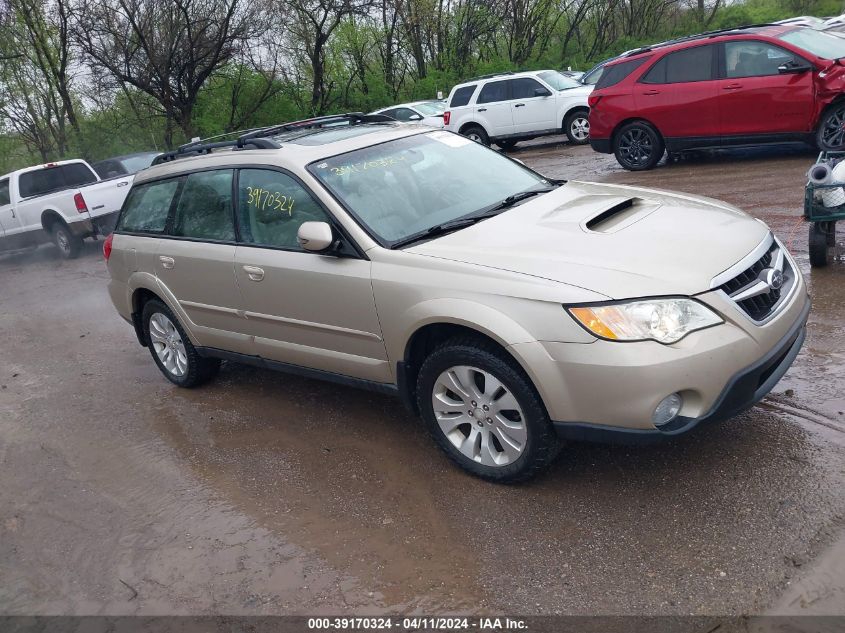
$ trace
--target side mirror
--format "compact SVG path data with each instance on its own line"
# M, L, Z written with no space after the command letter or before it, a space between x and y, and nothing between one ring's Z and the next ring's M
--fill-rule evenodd
M408 120L411 121L420 121L424 118L421 115L417 114L412 114L409 118Z
M535 88L534 91L534 96L537 97L544 97L551 96L551 92L546 89L541 87L542 88Z
M329 224L325 222L308 221L301 224L297 233L297 239L301 247L307 251L319 253L327 250L333 246L336 242L333 230Z
M812 67L809 64L798 63L791 61L778 66L778 73L783 74L802 73L811 70Z

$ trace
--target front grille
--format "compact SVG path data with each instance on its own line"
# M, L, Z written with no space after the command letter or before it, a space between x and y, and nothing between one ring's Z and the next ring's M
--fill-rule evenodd
M793 284L795 274L785 255L785 251L781 245L773 239L770 246L761 257L740 273L724 282L718 287L735 301L739 308L753 320L757 322L765 321L776 313L784 299L788 294ZM773 288L767 281L768 271L779 271L782 275L782 286Z

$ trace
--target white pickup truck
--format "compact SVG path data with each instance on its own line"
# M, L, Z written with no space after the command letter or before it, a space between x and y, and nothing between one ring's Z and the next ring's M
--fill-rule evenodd
M52 240L66 259L78 256L84 238L108 234L112 230L119 211L130 189L134 176L126 176L103 181L85 160L68 160L30 167L0 176L0 252L24 248Z

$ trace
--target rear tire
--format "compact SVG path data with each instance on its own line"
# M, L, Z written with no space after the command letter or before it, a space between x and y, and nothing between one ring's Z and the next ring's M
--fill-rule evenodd
M830 248L835 247L835 222L812 222L809 227L809 254L811 266L815 268L826 267L829 261L829 254Z
M570 143L574 145L586 145L589 141L589 122L587 110L577 110L568 114L565 118L563 124L564 131Z
M513 150L516 146L518 141L510 141L504 140L502 141L497 141L496 144L504 151L509 152Z
M490 143L489 137L484 129L476 125L470 125L462 131L462 134L471 140L489 147Z
M72 233L66 225L58 220L53 226L51 231L53 241L57 247L63 259L73 259L79 256L82 246L82 239Z
M492 343L470 337L458 337L447 342L432 352L421 365L417 381L417 397L419 411L431 435L448 457L463 469L481 478L498 483L513 483L528 480L547 468L558 454L560 444L541 399L530 380L512 357Z
M220 360L201 357L191 342L184 329L168 306L159 300L151 299L144 306L142 314L143 332L149 349L154 361L164 376L179 387L192 388L208 382L219 370Z
M631 171L638 171L649 170L656 166L665 152L665 146L661 137L651 125L643 122L632 122L622 127L615 135L613 141L614 153L619 164L624 168Z

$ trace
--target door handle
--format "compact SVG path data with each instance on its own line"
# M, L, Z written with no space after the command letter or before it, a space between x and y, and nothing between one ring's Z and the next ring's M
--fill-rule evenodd
M247 274L250 280L258 282L263 280L265 274L264 270L256 266L244 265L243 269Z
M479 107L478 112L483 112L487 111L487 108L480 108Z
M733 83L722 87L725 90L734 90L738 89L742 87L742 85L738 83Z
M117 183L117 187L123 187L129 184L128 181L124 181Z
M515 107L523 107L526 105L523 103L518 103L520 104L515 104L514 108Z
M175 265L175 261L174 258L166 256L159 256L159 260L161 263L163 268L168 269L173 269Z
M661 94L659 90L655 90L651 89L653 90L648 90L643 92L643 95L650 96Z

